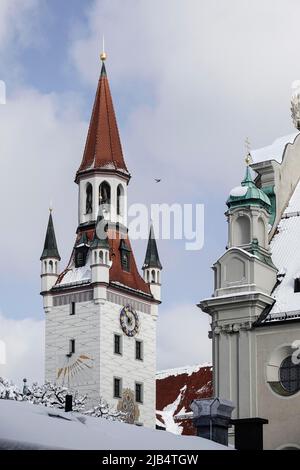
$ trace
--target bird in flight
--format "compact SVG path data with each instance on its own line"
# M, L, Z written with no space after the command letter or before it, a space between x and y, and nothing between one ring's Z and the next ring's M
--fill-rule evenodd
M159 179L155 178L155 182L157 183L161 182L161 179Z

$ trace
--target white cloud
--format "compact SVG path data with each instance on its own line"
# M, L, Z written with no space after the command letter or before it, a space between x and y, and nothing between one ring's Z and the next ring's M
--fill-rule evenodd
M97 0L88 12L89 28L82 37L75 38L69 51L82 78L94 87L99 71L99 51L101 47L101 34L105 33L108 57L107 67L112 87L129 103L134 102L142 86L143 96L127 113L122 134L125 149L130 158L129 165L137 179L136 192L140 200L145 190L145 175L165 177L158 193L162 199L178 196L178 180L189 183L180 187L181 195L190 198L200 186L217 192L223 200L231 186L239 182L243 168L244 140L248 134L254 147L267 144L278 135L290 133L292 125L289 115L290 88L292 81L300 75L300 68L296 59L298 55L297 42L300 3L294 0L282 1L267 0L263 2L242 0L192 0L188 2L173 0L144 2L129 0L121 8L119 2Z
M12 319L7 317L0 313L0 340L4 342L6 353L6 364L0 364L0 375L9 379L21 387L23 378L27 377L29 384L33 381L44 382L44 321L29 318L21 320Z
M209 317L195 306L182 304L172 308L160 309L157 328L158 334L157 342L158 348L157 356L158 360L157 369L161 370L181 366L197 364L212 361L211 354L211 341L208 337L209 325Z
M3 177L0 187L0 207L3 220L9 220L9 236L5 236L5 250L1 256L7 275L17 271L18 275L39 276L39 258L43 246L50 200L54 203L54 218L60 221L57 237L63 253L68 257L72 245L77 219L76 207L77 201L77 190L72 181L80 161L85 138L87 123L81 120L79 115L80 103L78 97L73 95L43 94L29 88L17 90L0 110L1 169ZM64 226L69 230L63 230Z
M37 0L26 0L26 2L18 0L1 0L0 5L0 48L3 49L8 43L14 39L25 45L27 45L32 42L32 39L37 37L36 22L37 17L36 15L39 5ZM33 29L35 29L35 34L33 35Z

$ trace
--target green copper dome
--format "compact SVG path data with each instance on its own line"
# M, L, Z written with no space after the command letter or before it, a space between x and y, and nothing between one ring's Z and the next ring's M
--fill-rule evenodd
M226 203L229 208L241 207L246 206L252 205L256 205L260 206L264 208L270 213L271 209L271 203L269 197L260 189L256 186L252 178L249 166L247 166L246 171L245 177L241 183L241 186L234 188L230 193L230 195Z

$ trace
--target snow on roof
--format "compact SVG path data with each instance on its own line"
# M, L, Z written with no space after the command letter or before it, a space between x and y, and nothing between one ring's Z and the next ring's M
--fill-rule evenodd
M91 279L91 270L89 266L89 265L88 261L85 266L76 268L72 267L71 269L67 269L60 283L55 285L56 286L75 283L80 282L84 280L86 281Z
M299 132L295 132L293 133L276 139L272 144L262 148L251 151L251 155L253 163L257 163L266 161L271 160L275 160L281 164L283 157L285 149L288 144L293 144L296 138L299 134Z
M289 203L284 212L285 217L286 216L290 214L291 215L295 212L299 212L300 210L300 184L298 183L290 199Z
M136 450L140 449L175 450L202 450L206 449L215 450L229 450L229 448L203 438L191 436L177 436L166 431L160 431L99 418L85 416L78 413L66 413L60 410L49 408L39 405L33 405L27 402L21 402L1 399L0 406L1 425L0 430L0 449L21 449L31 448L35 449L44 448L54 449L107 450Z
M212 396L212 367L210 363L199 365L189 366L165 370L157 373L156 378L156 395L157 417L165 423L167 430L176 434L191 435L195 435L196 431L191 419L186 419L186 415L190 410L190 404L195 399L208 398Z
M208 367L212 367L211 363L204 363L199 365L185 366L163 370L156 373L156 379L160 380L171 376L176 376L184 374L186 374L189 376L194 373L199 371L201 368Z
M230 192L230 196L239 197L243 196L247 193L248 187L246 186L236 186L238 187L234 187Z
M267 321L274 320L282 320L284 315L285 318L294 318L299 315L300 305L300 293L294 293L294 279L298 275L300 268L300 250L298 249L300 237L300 181L294 192L278 226L270 245L273 262L279 271L279 280L281 281L274 291L273 295L276 301L272 309L267 318Z

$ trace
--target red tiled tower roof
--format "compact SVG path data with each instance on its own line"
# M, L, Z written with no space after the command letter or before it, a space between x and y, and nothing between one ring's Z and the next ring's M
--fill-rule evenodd
M77 173L76 178L79 174L88 170L106 169L111 170L116 170L129 175L123 156L122 148L115 114L108 80L105 66L103 62L97 90L84 152L82 161Z
M152 297L150 287L141 276L137 268L134 255L132 251L129 238L121 235L118 231L110 229L108 232L108 239L110 255L110 260L113 262L109 272L109 279L110 283L117 283L119 287L123 286L132 289L138 293L145 294ZM121 239L123 239L125 244L131 252L131 259L129 271L124 271L122 268L120 250ZM87 243L91 243L94 237L95 227L87 230L79 231L76 238L75 247L85 233L87 242ZM56 284L60 284L69 269L69 267L62 272L57 281Z

